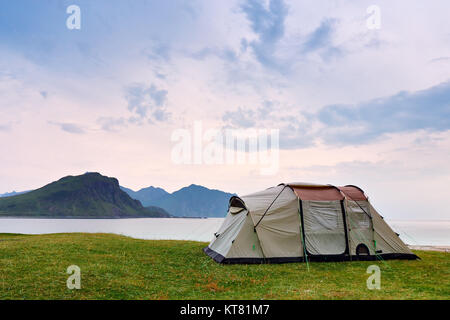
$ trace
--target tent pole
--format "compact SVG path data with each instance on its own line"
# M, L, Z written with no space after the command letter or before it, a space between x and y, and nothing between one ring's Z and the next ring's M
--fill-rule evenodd
M343 213L344 224L346 231L346 236L348 252L349 258L351 262L352 260L351 250L350 239L350 229L347 217L346 202L345 196L343 200L341 200L341 209Z
M254 227L255 232L256 232L256 228L265 216L274 203L278 198L284 190L288 185L284 185L284 187L282 189L274 199L265 211L264 213Z
M267 263L267 261L262 245L256 230L256 227L254 227L254 232L256 235L256 237L258 240L259 245L261 249L261 252L263 256L263 262L266 263ZM248 210L247 215L250 215L250 211L249 212Z
M301 235L303 249L305 261L307 265L307 269L309 272L309 266L306 249L304 235L303 215L302 204L300 199L298 196L298 210L300 218L300 237Z

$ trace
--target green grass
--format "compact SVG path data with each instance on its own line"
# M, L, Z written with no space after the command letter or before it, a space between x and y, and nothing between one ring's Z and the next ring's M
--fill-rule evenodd
M417 251L422 260L412 261L392 260L384 262L309 263L309 272L305 263L273 265L221 265L214 262L201 251L206 243L186 241L160 241L138 240L112 234L59 234L31 236L26 235L0 234L0 299L450 299L450 255L445 253ZM367 290L366 283L368 276L366 269L372 263L381 267L381 290ZM66 270L69 265L78 265L81 269L81 290L69 290L66 286L67 275Z

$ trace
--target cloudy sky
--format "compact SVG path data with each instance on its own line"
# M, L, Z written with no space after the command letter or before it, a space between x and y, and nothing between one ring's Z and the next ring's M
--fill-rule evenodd
M122 185L135 189L154 185L173 191L193 183L240 194L250 193L282 182L303 181L341 185L356 184L364 189L377 209L390 219L450 219L450 37L449 2L444 0L425 4L421 1L289 1L285 0L181 1L76 1L20 1L0 1L0 193L33 189L64 176L93 171L118 178ZM204 129L278 129L280 137L279 168L275 174L263 175L259 164L176 164L171 157L174 146L171 135L181 128L193 133L194 123L200 121ZM81 11L81 29L67 29L67 6L78 5ZM368 28L374 17L368 8L375 4L380 10L379 28Z

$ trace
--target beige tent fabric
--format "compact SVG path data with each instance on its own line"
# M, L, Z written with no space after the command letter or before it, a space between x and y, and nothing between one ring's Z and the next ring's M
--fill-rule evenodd
M347 245L346 241L342 210L340 201L314 201L302 201L303 215L305 238L305 242L308 253L315 255L329 255L344 254Z
M360 244L364 244L368 248L371 255L375 255L374 244L374 235L372 222L369 203L367 200L361 201L354 201L346 199L345 202L345 208L347 216L347 221L349 233L349 251L352 255L356 255L356 247Z
M227 255L227 258L240 258L244 257L249 258L262 258L264 257L260 246L259 239L256 232L254 232L253 223L251 217L247 213L247 215L241 229L235 239Z
M348 244L350 256L356 256L356 247L361 243L367 246L372 257L376 254L387 254L387 257L397 257L397 254L413 254L403 242L374 209L361 190L352 186L345 187L345 192L338 196L333 193L334 200L328 199L331 192L321 195L316 194L322 190L338 190L333 186L299 183L295 186L281 185L239 198L233 196L229 211L222 225L209 245L210 252L204 251L220 263L224 258L236 262L241 258L245 261L268 261L263 258L297 258L304 257L303 240L309 253L315 257L335 255L339 256L344 253ZM300 200L302 205L305 239L303 239L301 220L299 209ZM345 219L342 211L341 202L344 195ZM301 199L302 197L312 195L314 199ZM344 259L351 258L347 255L340 257ZM294 261L291 259L284 259L284 261ZM296 194L293 190L301 190ZM345 228L347 226L347 240ZM315 189L311 193L309 189ZM322 200L317 200L317 196Z
M372 219L375 231L374 237L376 241L376 249L382 251L381 254L390 253L401 253L412 254L412 252L389 226L373 207L370 203L370 212Z
M254 225L257 225L256 230L261 246L263 253L266 258L277 257L299 257L303 256L303 248L301 244L302 240L300 234L300 217L298 209L298 198L290 188L286 186L281 185L274 188L271 188L258 193L242 197L249 211ZM276 197L276 199L264 217L264 213Z
M226 256L232 244L232 242L236 237L241 229L247 216L247 209L235 214L228 212L224 222L217 233L218 237L215 237L210 244L209 247L216 252L222 255L222 256Z
M236 207L231 207L230 206L229 211L231 214L235 214L239 213L244 210L245 210L244 208Z
M270 188L254 193L240 197L244 201L245 205L250 212L255 213L260 212L262 215L270 204L285 187L281 185L274 187ZM274 203L279 205L283 200L280 198Z

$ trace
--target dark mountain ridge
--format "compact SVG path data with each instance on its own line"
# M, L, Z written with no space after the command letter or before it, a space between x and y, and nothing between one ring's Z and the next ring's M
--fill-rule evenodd
M108 217L115 218L138 217L166 217L171 216L164 210L154 206L145 208L139 201L131 198L126 192L122 191L116 178L105 177L98 173L88 173L78 176L67 176L36 190L14 196L0 198L0 216L72 217L91 218Z

